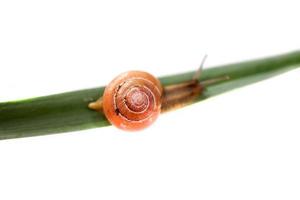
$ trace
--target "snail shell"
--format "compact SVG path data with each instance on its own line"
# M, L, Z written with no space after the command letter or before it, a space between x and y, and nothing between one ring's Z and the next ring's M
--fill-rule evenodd
M138 71L130 71L122 74L118 76L106 87L102 98L103 102L103 111L110 123L121 129L130 131L139 130L147 127L155 121L159 115L161 110L162 97L163 89L161 84L159 80L150 74L146 72Z

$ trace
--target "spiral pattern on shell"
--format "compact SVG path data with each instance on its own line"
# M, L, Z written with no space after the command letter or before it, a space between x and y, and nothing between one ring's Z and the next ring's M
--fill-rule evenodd
M147 127L154 122L160 113L161 108L162 94L163 89L158 79L146 72L136 71L129 71L118 76L106 87L103 96L103 109L104 113L109 121L115 126L124 130L137 130L142 129Z

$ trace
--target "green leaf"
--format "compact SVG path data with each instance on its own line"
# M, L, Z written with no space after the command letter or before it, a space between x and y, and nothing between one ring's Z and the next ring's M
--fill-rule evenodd
M0 139L4 139L33 136L82 130L87 129L108 126L109 124L104 115L91 110L87 106L89 102L94 101L102 95L104 87L88 89L54 95L19 101L0 103ZM218 77L229 76L229 80L221 82L208 86L204 93L194 102L197 102L246 85L260 81L285 72L296 68L300 66L300 51L290 53L273 57L227 65L205 69L202 74L201 80L205 80ZM160 78L163 85L167 85L184 82L191 79L194 72L186 72L188 73L178 74Z

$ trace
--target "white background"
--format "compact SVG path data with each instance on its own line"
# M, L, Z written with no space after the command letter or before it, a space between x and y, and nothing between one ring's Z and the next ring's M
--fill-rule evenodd
M300 155L299 100L300 70L295 70L284 75L231 92L162 116L151 128L138 133L126 133L112 127L39 137L0 141L0 199L6 200L15 199L73 199L103 200L118 199L142 200L167 199L193 200L199 199L300 199ZM296 1L266 1L258 0L246 1L172 1L162 0L142 1L138 0L86 1L63 0L41 1L8 1L2 0L0 6L0 100L5 101L104 85L121 72L134 69L146 70L158 76L187 71L197 68L204 54L209 53L206 67L292 51L300 48L299 7Z

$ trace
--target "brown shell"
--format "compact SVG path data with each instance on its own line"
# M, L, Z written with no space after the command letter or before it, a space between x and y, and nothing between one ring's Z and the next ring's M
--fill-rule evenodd
M103 96L103 111L109 121L115 126L124 130L131 130L129 131L139 130L147 127L153 123L157 118L161 111L162 95L163 90L159 80L150 74L146 72L136 71L130 71L122 74L116 77L105 89Z

